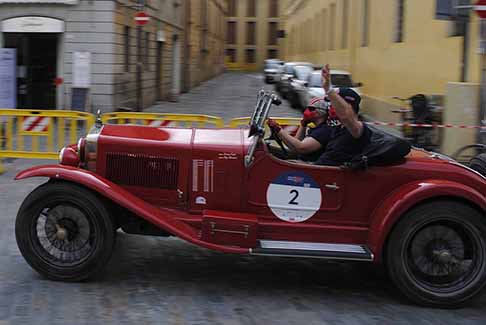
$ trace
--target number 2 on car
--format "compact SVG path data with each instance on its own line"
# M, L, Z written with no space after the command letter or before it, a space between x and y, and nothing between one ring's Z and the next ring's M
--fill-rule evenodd
M266 195L267 199L267 204L275 216L284 221L296 223L306 221L316 214L319 210L321 205L322 199L321 189L311 176L298 172L288 172L280 175L269 184Z

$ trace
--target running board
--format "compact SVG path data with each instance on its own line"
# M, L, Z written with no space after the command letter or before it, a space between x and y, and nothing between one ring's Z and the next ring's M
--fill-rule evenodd
M302 257L326 259L339 260L370 261L374 260L373 254L368 247L363 245L345 244L318 243L304 242L276 241L266 240L260 240L260 247L256 248L250 250L250 254L257 255L273 256L292 257Z

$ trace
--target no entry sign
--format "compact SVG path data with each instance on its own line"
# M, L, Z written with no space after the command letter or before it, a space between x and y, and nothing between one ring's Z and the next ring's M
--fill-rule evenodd
M485 19L486 19L486 0L478 0L475 5L474 9L480 18Z
M150 19L148 15L144 12L138 12L135 17L135 22L136 20L137 25L144 25L148 23Z

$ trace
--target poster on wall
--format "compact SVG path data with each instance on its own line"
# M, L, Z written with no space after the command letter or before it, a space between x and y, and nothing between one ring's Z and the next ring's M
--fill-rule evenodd
M91 84L91 52L73 52L73 88L90 88Z
M17 104L17 90L16 67L16 49L0 48L0 108L16 108Z

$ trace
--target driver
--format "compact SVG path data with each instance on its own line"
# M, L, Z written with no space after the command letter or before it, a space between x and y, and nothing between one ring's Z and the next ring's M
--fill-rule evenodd
M304 113L304 118L295 138L285 131L274 120L269 120L268 124L274 133L278 136L292 149L300 154L308 155L311 153L320 154L319 158L314 163L321 165L338 166L349 161L356 155L360 153L369 142L371 132L367 126L358 119L359 106L361 98L355 91L349 88L340 88L336 89L332 88L330 78L330 68L327 64L322 71L323 87L326 93L326 98L316 99L312 100ZM313 132L309 132L307 137L304 137L305 131L303 127L307 121L317 122L318 127L319 137L312 137ZM314 108L314 114L312 108Z
M284 130L277 122L269 118L267 123L274 133L282 139L288 147L299 155L299 158L305 161L317 161L323 153L331 136L332 126L327 123L328 119L328 110L329 104L324 97L316 97L311 100L304 112L299 127L294 137ZM309 123L313 123L316 127L308 128Z

